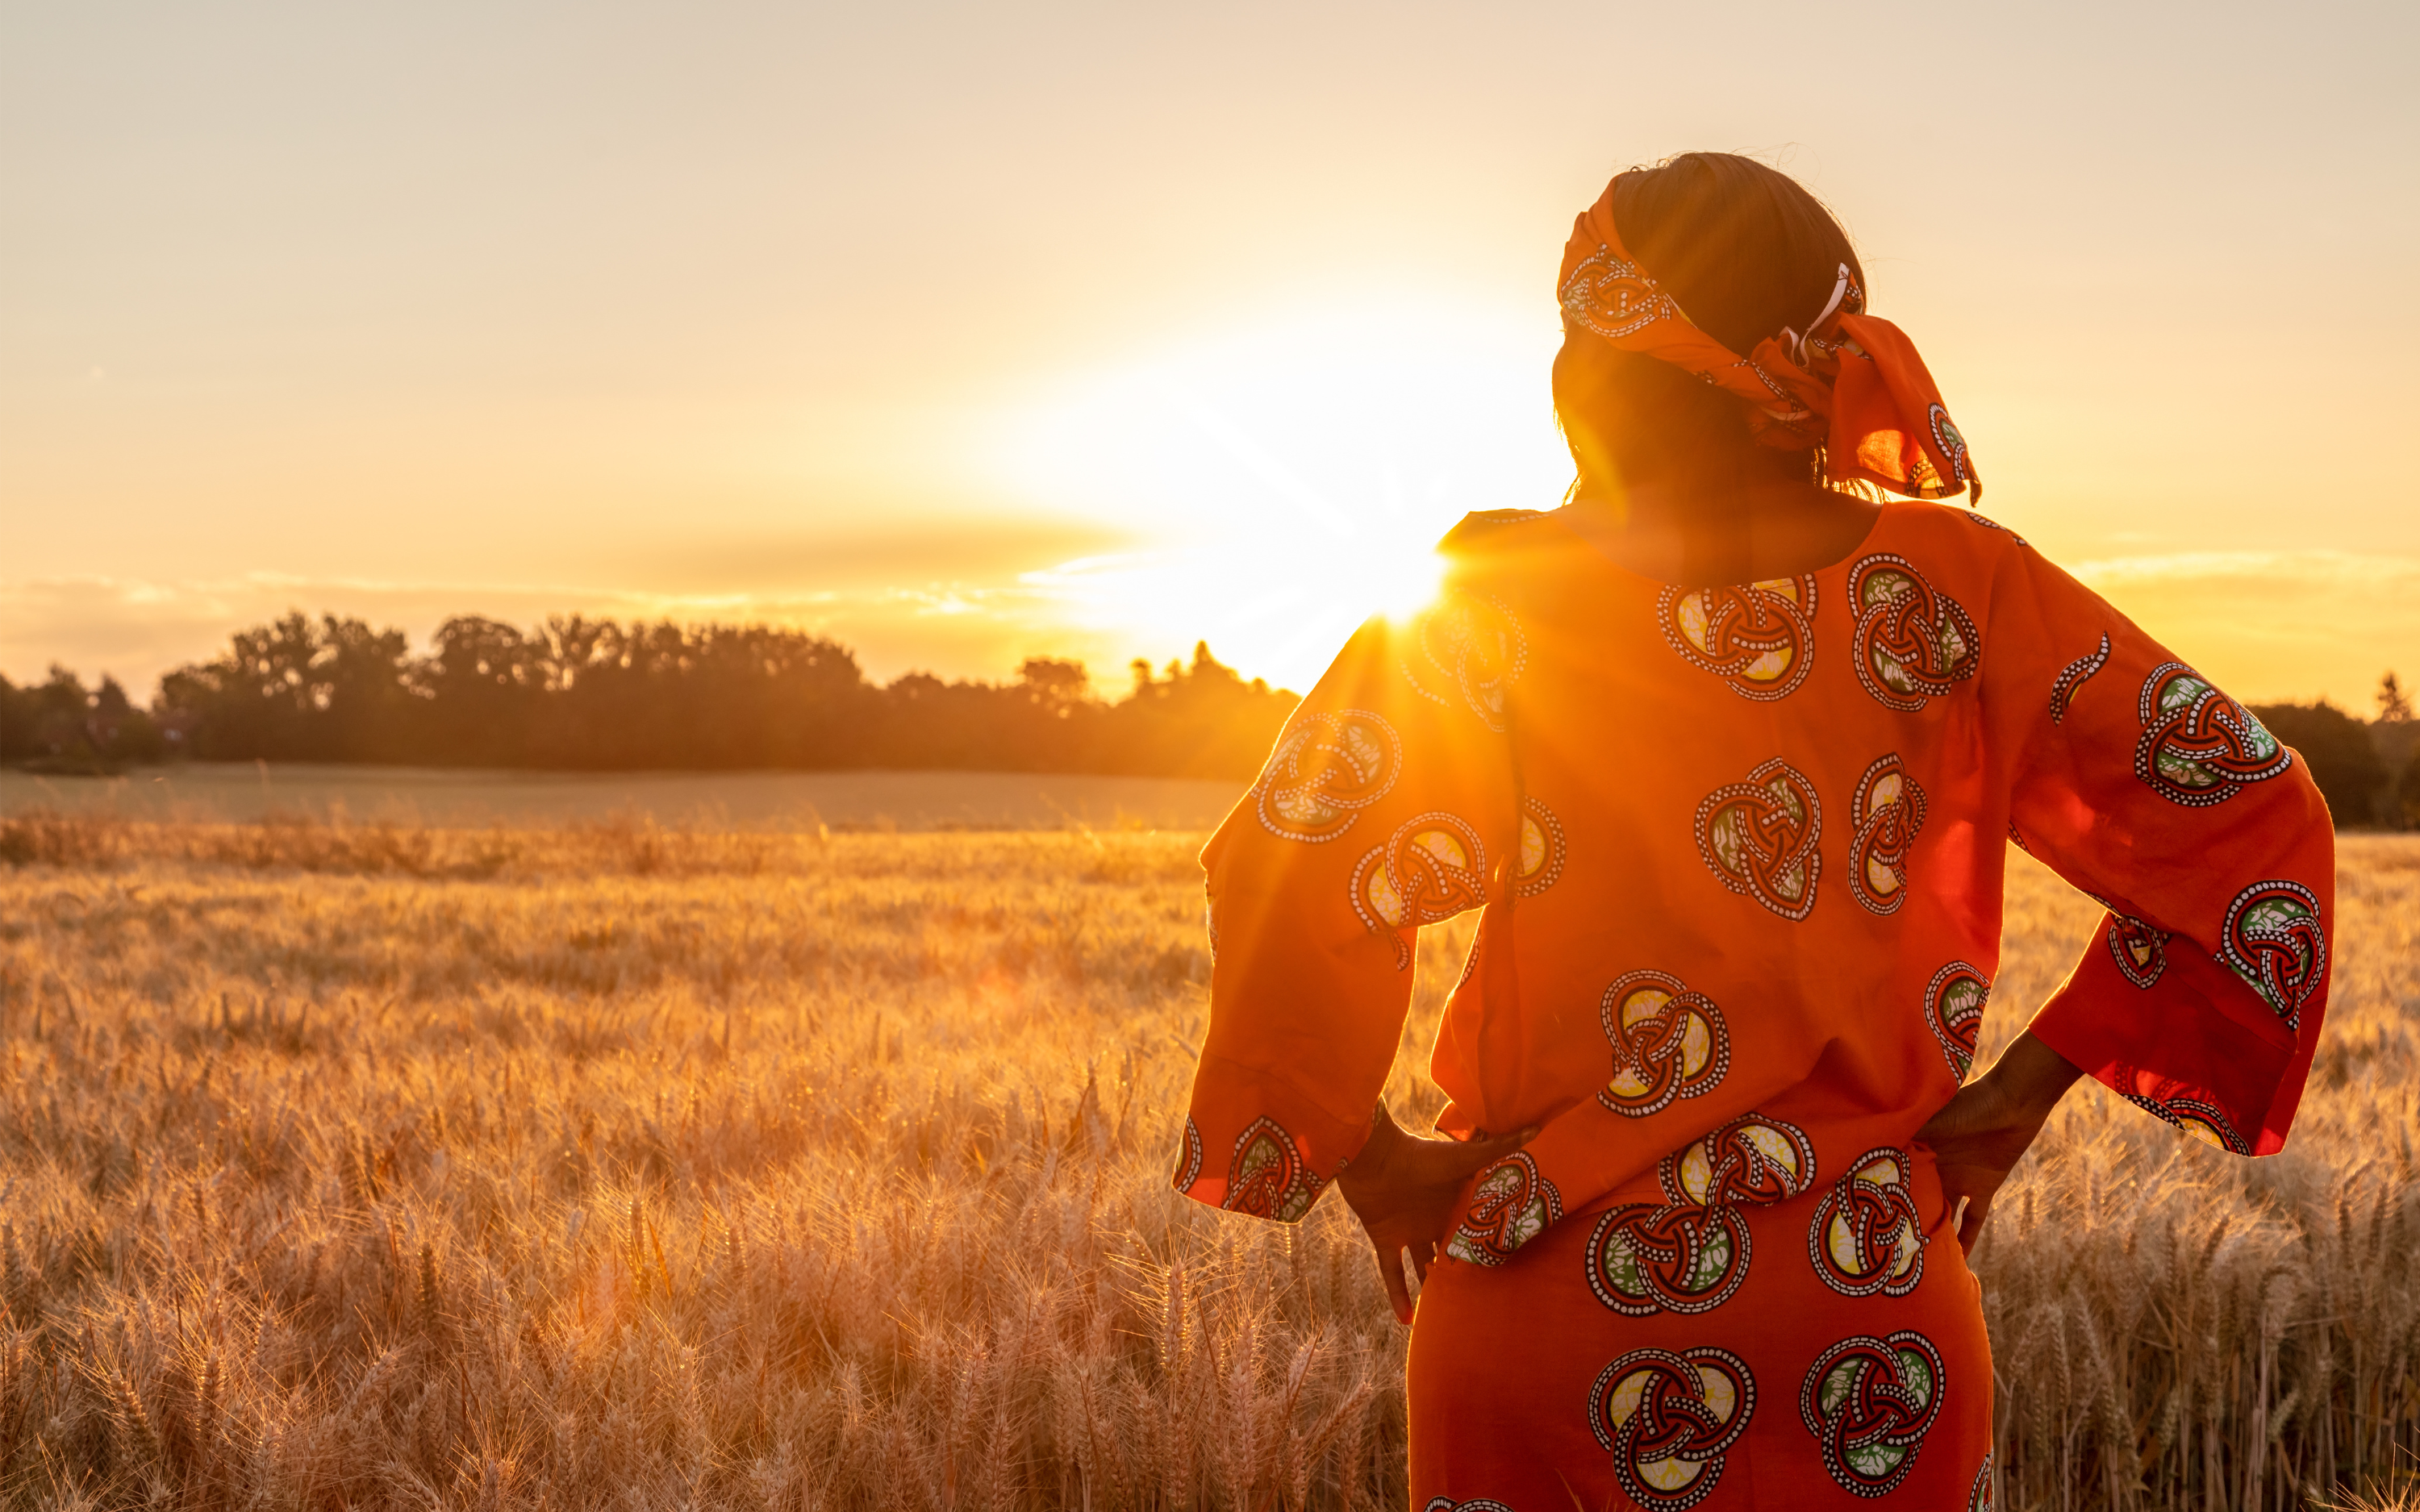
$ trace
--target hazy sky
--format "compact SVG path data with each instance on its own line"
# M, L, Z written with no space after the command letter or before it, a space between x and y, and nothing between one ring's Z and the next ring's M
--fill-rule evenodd
M854 644L872 671L1001 675L1027 654L1080 654L1113 686L1125 656L1213 650L1298 687L1436 533L1468 508L1552 507L1568 474L1546 400L1555 268L1572 217L1618 168L1695 147L1766 154L1834 205L1862 248L1876 308L1919 342L1988 478L1987 504L2240 694L2366 700L2383 667L2420 678L2420 492L2408 464L2420 393L2420 112L2411 82L2420 8L2405 5L1152 5L346 4L0 4L0 670L23 679L54 658L137 684L289 605L358 613L426 635L445 613L582 609L799 622Z

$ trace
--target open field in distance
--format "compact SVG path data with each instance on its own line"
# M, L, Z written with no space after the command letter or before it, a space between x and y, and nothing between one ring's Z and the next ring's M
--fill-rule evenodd
M132 820L243 823L272 817L435 827L543 826L633 821L665 826L813 833L818 827L873 830L1123 828L1197 830L1214 828L1248 784L1221 779L941 771L664 773L569 773L385 766L191 763L132 769L116 778L38 776L0 767L0 815L46 810L103 813Z
M623 823L556 831L132 824L16 815L0 833L0 1497L12 1507L1400 1507L1403 1347L1351 1215L1331 1196L1295 1231L1201 1211L1166 1187L1205 1000L1196 834L724 834ZM2092 1088L2070 1100L2002 1204L1981 1254L2000 1378L2001 1507L2278 1508L2407 1474L2420 1430L2420 1186L2412 1170L2420 1117L2420 841L2348 839L2335 1009L2293 1147L2257 1164L2211 1151ZM2014 1032L2086 937L2096 908L2020 856L1987 1049ZM1469 934L1464 920L1423 937L1418 998L1389 1096L1406 1121L1435 1110L1424 1048Z

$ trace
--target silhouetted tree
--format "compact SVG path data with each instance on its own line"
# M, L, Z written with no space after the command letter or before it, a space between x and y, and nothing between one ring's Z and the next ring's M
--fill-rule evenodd
M87 691L75 672L54 664L46 682L20 688L0 676L0 759L66 773L112 771L131 763L161 760L165 752L161 730L147 714L134 707L116 679L105 676L99 689Z
M954 682L914 671L882 687L868 682L849 650L821 636L761 625L678 625L557 616L530 630L472 615L447 620L417 658L400 630L374 630L359 620L295 613L235 635L225 654L165 675L149 721L111 684L90 695L63 669L39 688L0 684L0 752L16 761L52 754L77 720L97 721L85 740L94 751L131 749L121 733L140 721L152 752L170 748L197 758L595 769L680 769L891 767L1087 772L1243 778L1254 773L1296 698L1221 665L1203 644L1160 675L1138 662L1132 693L1114 703L1097 697L1081 662L1029 657L1010 683Z
M2339 826L2372 824L2376 818L2374 801L2388 775L2373 743L2368 727L2323 699L2310 705L2285 703L2257 705L2253 710L2273 733L2301 755Z
M2389 670L2383 673L2376 697L2379 711L2377 718L2380 723L2397 723L2411 720L2414 715L2409 694L2401 686L2396 671Z
M37 754L36 729L39 717L37 690L33 687L20 687L4 675L0 675L0 761L22 762Z
M1134 662L1135 687L1130 698L1108 711L1109 759L1097 769L1140 774L1212 777L1253 775L1265 756L1283 720L1297 701L1293 694L1274 691L1260 678L1247 683L1234 670L1217 661L1204 642L1198 642L1190 668L1171 659L1163 675L1155 677L1146 662Z
M532 764L569 768L833 767L862 762L867 743L868 688L851 653L828 639L765 626L622 625L577 619L551 621L531 639L539 648L528 758Z
M432 764L505 766L522 765L529 754L530 728L542 688L529 643L516 627L480 617L457 617L442 624L433 639L431 654L411 669L411 689L427 701L416 729L419 759Z
M415 699L408 677L413 669L406 638L401 630L374 630L360 620L324 616L317 625L298 609L269 626L238 632L228 652L211 662L178 669L163 678L158 705L188 717L190 754L206 759L275 759L325 762L392 762L414 760Z

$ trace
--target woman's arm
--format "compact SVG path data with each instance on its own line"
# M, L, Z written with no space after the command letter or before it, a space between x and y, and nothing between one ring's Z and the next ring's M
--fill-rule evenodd
M1978 692L1987 783L2006 783L2011 836L2043 864L2109 910L2066 980L2037 1011L2007 1077L1978 1098L1953 1103L1955 1131L2000 1127L2000 1144L2029 1131L2048 1105L2041 1072L2053 1055L2151 1115L2238 1155L2262 1155L2283 1149L2314 1057L2328 997L2334 885L2333 839L2327 810L2302 760L2276 741L2252 715L2081 584L2020 543L2002 541L1993 572Z
M1411 995L1418 929L1480 904L1512 874L1498 863L1520 855L1520 808L1496 693L1516 665L1521 631L1494 598L1453 594L1408 624L1375 618L1357 633L1287 722L1260 778L1204 849L1212 964L1209 1016L1175 1174L1177 1190L1214 1206L1285 1222L1298 1221L1371 1135L1370 1111L1394 1064Z
M1416 1274L1424 1282L1466 1185L1484 1167L1519 1149L1539 1132L1534 1126L1512 1134L1460 1140L1422 1138L1402 1130L1381 1103L1373 1111L1369 1140L1337 1178L1337 1185L1364 1226L1376 1253L1380 1273L1397 1319L1407 1326L1413 1321L1413 1302L1404 1271L1403 1255L1408 1250Z
M1945 1196L1955 1218L1961 1249L1971 1255L1983 1228L1993 1196L2034 1140L2053 1108L2083 1072L2027 1030L2012 1042L1984 1075L1961 1089L1914 1137L1934 1152Z

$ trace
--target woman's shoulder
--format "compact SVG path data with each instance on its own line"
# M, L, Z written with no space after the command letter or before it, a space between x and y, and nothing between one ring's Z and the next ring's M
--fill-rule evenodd
M1537 549L1544 534L1539 523L1548 519L1545 511L1523 509L1508 509L1469 512L1437 542L1436 550L1450 560L1467 560L1512 550Z
M1896 498L1884 506L1876 525L1855 549L1827 568L1811 569L1809 575L1844 571L1854 576L1899 563L1927 577L1982 588L2014 559L2039 557L2023 535L1979 511L1953 503ZM1470 513L1436 544L1448 585L1479 588L1499 594L1522 585L1534 591L1573 572L1602 588L1602 558L1549 511L1509 509Z
M1863 545L1841 564L1848 570L1852 598L1858 596L1858 583L1873 573L1913 572L1938 589L1950 591L1962 599L1990 600L1993 585L2011 570L2028 577L2041 565L2039 555L2023 535L1980 512L1953 503L1896 499L1886 505L1881 521Z
M1575 566L1573 548L1580 543L1568 531L1557 525L1548 511L1508 509L1469 513L1439 540L1435 549L1442 563L1440 587L1473 593L1506 603L1534 599L1542 592L1553 596L1551 587Z
M1957 503L1915 500L1892 500L1885 510L1891 538L1903 542L1919 542L1928 547L1952 553L1995 558L2011 549L2031 549L2024 536L1981 512Z

